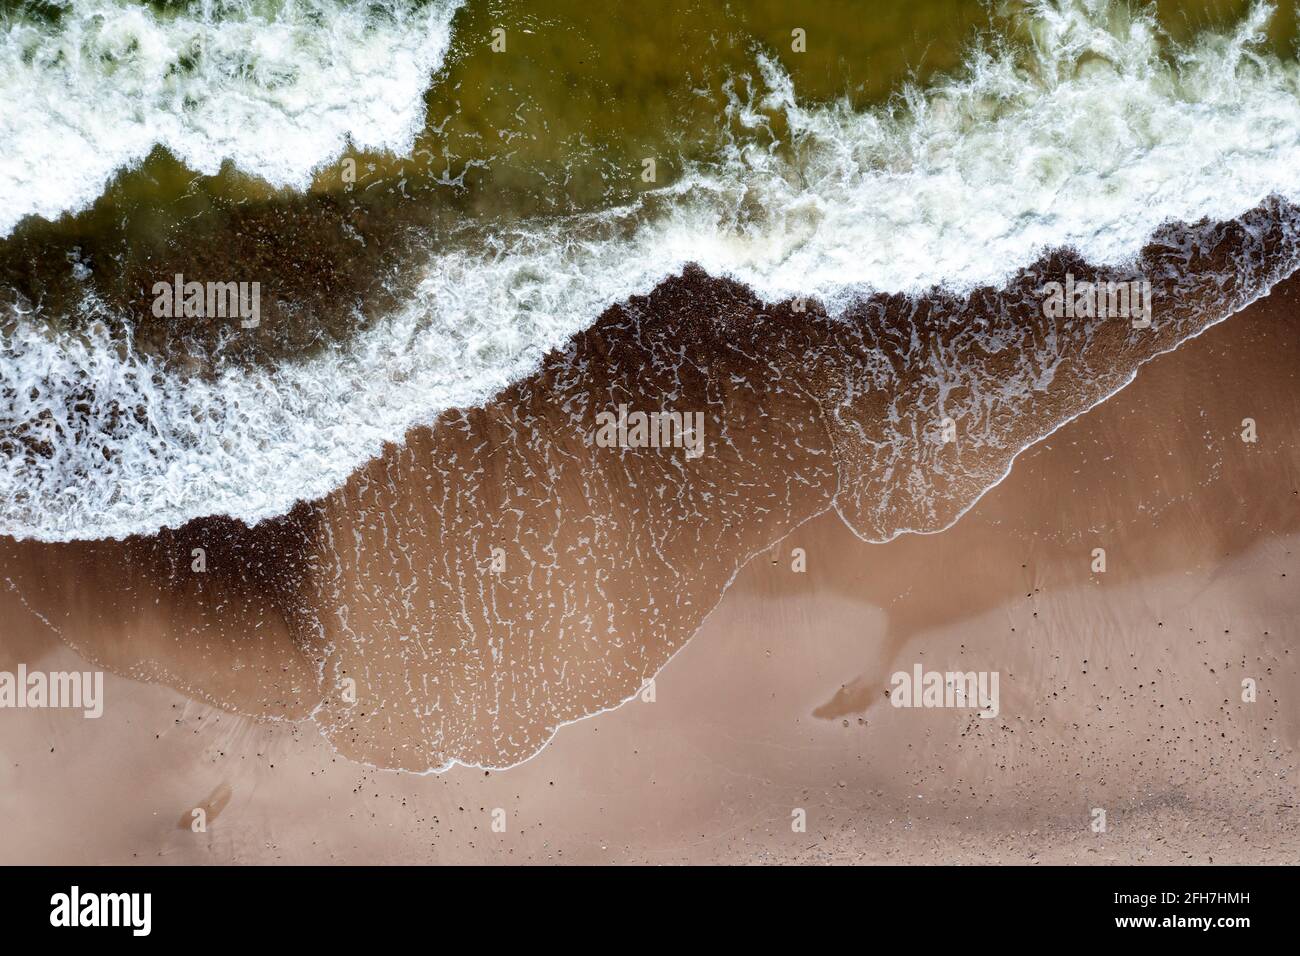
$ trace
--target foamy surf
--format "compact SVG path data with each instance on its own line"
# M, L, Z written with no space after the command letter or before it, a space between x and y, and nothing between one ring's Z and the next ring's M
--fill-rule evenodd
M18 314L4 328L3 398L7 422L0 531L20 538L67 540L145 534L204 515L225 514L253 523L330 492L384 446L450 408L478 405L529 372L610 306L651 289L690 262L745 283L770 303L802 295L819 299L835 314L871 292L959 291L999 283L1050 248L1073 247L1091 264L1120 265L1137 255L1162 223L1233 220L1271 195L1300 199L1300 103L1297 66L1264 53L1259 43L1270 9L1258 5L1237 29L1172 50L1149 17L1122 18L1100 3L1042 4L1032 9L1033 59L991 43L972 52L964 76L905 94L888 109L857 113L842 105L804 107L788 78L765 56L753 76L736 79L726 121L737 133L716 163L696 168L635 206L498 230L479 250L432 253L417 291L405 307L346 344L314 359L268 368L228 367L212 380L181 379L100 330L59 337ZM770 121L782 113L792 141L778 145ZM1286 270L1262 269L1271 282L1290 268L1296 250L1276 250ZM104 308L88 296L86 311Z
M91 204L119 172L140 163L156 146L164 147L193 171L213 176L225 162L276 187L307 188L313 172L338 156L348 144L367 151L404 153L410 150L424 117L423 95L446 54L458 0L354 2L350 0L206 0L164 12L124 0L54 0L36 14L20 8L0 18L0 212L0 237L10 234L19 222L32 215L53 219Z

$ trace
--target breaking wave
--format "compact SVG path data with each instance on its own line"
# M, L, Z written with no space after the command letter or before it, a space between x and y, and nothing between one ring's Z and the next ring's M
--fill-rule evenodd
M1261 41L1271 10L1260 4L1237 27L1176 48L1148 15L1123 15L1100 2L1035 3L1027 13L1028 48L986 42L972 51L961 76L903 92L886 107L857 112L842 104L803 106L788 76L763 55L753 75L733 79L725 124L733 133L724 152L627 208L500 226L471 250L431 252L416 293L391 315L317 357L270 367L228 366L208 380L166 370L102 326L59 335L19 313L2 326L0 533L46 541L145 534L205 515L231 515L252 524L332 491L384 446L450 408L478 405L530 372L611 306L652 289L690 264L745 284L768 303L808 296L836 316L873 293L961 293L1002 283L1052 249L1069 248L1095 267L1130 265L1164 223L1230 222L1273 197L1300 199L1300 70L1265 51ZM275 182L296 183L349 136L358 144L407 142L414 115L402 106L446 46L446 37L404 32L396 19L307 45L300 82L328 57L353 56L364 67L368 45L404 39L408 59L377 118L325 97L302 123L311 143L294 162L278 150L262 156L253 136L210 140L206 124L163 108L122 134L142 150L151 138L179 151L196 142ZM1294 268L1295 248L1268 250L1273 263L1254 271L1272 282ZM1227 312L1268 289L1235 287L1223 295ZM203 101L215 116L237 108L215 94ZM290 83L265 96L275 104L304 90ZM422 17L445 25L446 10L422 8ZM89 294L83 306L91 314L107 308ZM57 192L43 177L36 194Z
M213 176L226 162L277 187L307 188L314 171L337 157L349 143L363 151L409 152L425 117L423 95L448 50L456 0L206 0L156 9L126 0L51 0L0 16L0 218L0 237L10 234L23 218L34 215L50 219L91 205L117 173L138 163L161 145L192 170Z

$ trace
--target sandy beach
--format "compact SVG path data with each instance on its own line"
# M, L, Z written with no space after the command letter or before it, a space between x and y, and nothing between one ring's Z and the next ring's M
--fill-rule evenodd
M692 639L629 704L561 728L539 754L503 772L461 767L437 774L400 773L365 765L375 734L348 736L348 722L303 720L317 691L312 665L322 652L283 624L293 613L250 598L276 590L231 585L216 626L202 631L192 600L142 576L128 587L130 615L102 605L107 588L45 580L69 605L88 594L73 643L105 666L150 680L107 675L105 716L93 721L62 711L9 711L0 722L0 810L8 821L2 862L519 862L939 862L1224 863L1292 862L1297 855L1296 747L1300 713L1294 702L1300 535L1297 283L1286 282L1268 298L1145 367L1129 387L1022 454L1010 474L947 531L867 544L832 510L774 536L781 540L745 565ZM890 674L918 665L939 670L999 672L1000 713L890 707ZM11 589L4 608L13 633L0 670L25 662L51 670L88 666L45 625L26 613ZM348 673L385 680L382 662L360 660ZM232 703L277 719L257 719L211 705ZM193 808L205 808L207 832L189 829ZM351 600L349 625L360 628L366 608ZM1256 422L1257 442L1241 440L1245 418ZM386 746L419 736L392 727ZM1255 702L1241 700L1245 678L1258 686ZM1095 548L1105 548L1106 571L1094 572ZM1106 810L1106 831L1094 832L1095 810ZM138 616L152 595L157 618ZM220 575L195 586L221 589Z

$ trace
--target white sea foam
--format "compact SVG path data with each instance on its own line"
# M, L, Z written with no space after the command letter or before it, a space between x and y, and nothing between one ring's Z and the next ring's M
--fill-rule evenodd
M742 281L770 300L810 294L840 309L868 290L905 291L995 283L1051 246L1072 245L1097 264L1131 259L1164 221L1231 220L1273 194L1300 200L1300 102L1297 67L1263 55L1255 43L1268 17L1261 6L1232 34L1208 36L1166 58L1151 20L1109 17L1099 3L1040 4L1035 11L1036 63L1028 70L997 48L975 52L963 77L906 95L892 110L860 113L843 106L801 107L788 79L767 59L750 84L738 80L728 122L743 130L720 163L693 171L637 206L566 221L542 221L498 233L485 249L432 255L418 292L395 314L326 356L270 369L229 368L215 382L179 381L101 336L55 339L19 318L3 339L1 409L19 432L53 450L49 456L9 455L0 478L0 533L53 540L145 533L206 514L231 514L251 522L286 512L296 501L326 495L389 442L450 407L477 404L534 369L546 351L561 346L609 305L650 289L689 262ZM785 113L798 159L793 165L773 149L764 128L773 112Z
M424 117L423 95L446 53L457 0L418 5L411 0L200 0L174 13L162 13L128 0L49 0L60 16L53 20L18 14L0 17L0 227L4 237L27 215L51 218L89 206L118 172L139 163L160 144L197 173L216 174L225 161L276 186L306 188L314 171L339 155L348 142L369 151L409 152Z

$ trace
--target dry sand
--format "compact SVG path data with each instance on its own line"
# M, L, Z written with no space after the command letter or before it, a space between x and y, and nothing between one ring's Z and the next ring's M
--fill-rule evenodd
M340 756L311 722L259 721L189 700L169 688L108 675L103 719L56 711L0 711L0 862L970 862L1296 862L1300 857L1296 782L1300 521L1300 337L1293 282L1268 299L1146 367L1132 386L1022 455L1011 475L952 528L938 535L907 535L885 545L862 543L833 512L811 520L743 569L696 636L656 677L653 696L562 728L541 754L510 770L415 775L376 770ZM895 710L885 698L890 673L918 662L934 670L997 670L1001 675L1000 715L987 721L966 710ZM218 680L222 666L285 667L277 640L312 658L301 637L268 625L251 645L160 648L159 674L171 666L164 653L201 657L205 680ZM11 604L0 669L81 667L78 657L45 628L19 622ZM229 605L256 622L276 616L235 588ZM185 824L196 806L207 810L208 831L195 834ZM302 712L292 693L264 711ZM1246 417L1259 423L1257 444L1239 438ZM1241 702L1241 681L1257 680L1258 701ZM1094 807L1107 810L1107 832L1090 829ZM1107 572L1090 570L1096 547L1106 548ZM807 572L790 570L795 547L807 553ZM792 813L805 811L807 832L792 831ZM133 640L127 627L113 634L116 648ZM312 678L286 672L283 687Z

